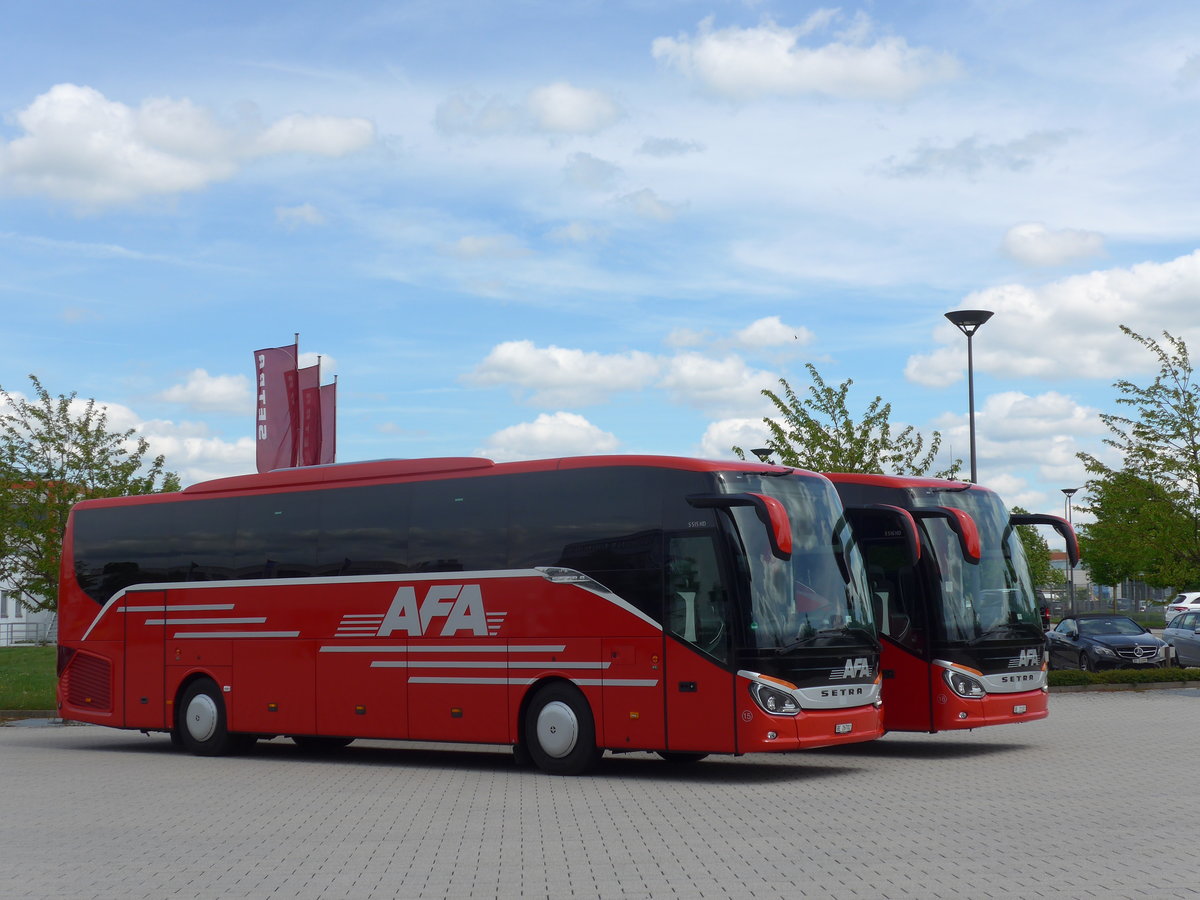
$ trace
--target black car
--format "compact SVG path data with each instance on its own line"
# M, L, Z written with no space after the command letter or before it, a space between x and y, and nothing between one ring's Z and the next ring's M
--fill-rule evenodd
M1166 644L1128 616L1098 613L1080 615L1064 619L1052 630L1046 633L1050 667L1096 671L1115 668L1161 667L1166 665Z

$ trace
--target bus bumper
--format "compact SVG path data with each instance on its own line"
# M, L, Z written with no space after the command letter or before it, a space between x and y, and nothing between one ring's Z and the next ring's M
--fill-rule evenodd
M804 710L794 717L770 716L756 709L743 709L739 720L738 753L797 751L874 740L884 735L881 709L871 704L840 709Z
M934 731L968 729L994 725L1033 721L1046 718L1048 714L1048 691L1040 689L1014 693L990 693L979 699L964 699L947 690L939 691L935 698L934 717Z

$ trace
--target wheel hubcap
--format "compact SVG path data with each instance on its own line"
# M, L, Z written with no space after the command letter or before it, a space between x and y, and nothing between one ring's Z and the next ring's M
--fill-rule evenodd
M206 694L199 694L191 699L185 713L185 725L190 736L198 742L204 742L211 738L215 732L218 719L218 711L214 700Z
M569 705L561 701L553 701L542 708L538 715L536 729L539 746L549 757L562 758L568 755L574 748L578 737L578 721L574 712Z

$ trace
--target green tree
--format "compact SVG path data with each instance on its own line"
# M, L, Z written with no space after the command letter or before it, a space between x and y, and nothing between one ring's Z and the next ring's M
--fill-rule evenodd
M109 431L106 410L93 400L77 401L75 393L52 397L34 374L29 376L35 397L31 401L0 388L0 578L10 584L28 609L55 608L63 535L70 506L82 499L150 493L159 490L179 490L179 478L165 469L162 455L147 461L148 442L133 429L122 432Z
M1185 342L1164 331L1162 342L1138 334L1122 325L1120 330L1155 355L1159 363L1159 372L1153 382L1143 387L1126 380L1116 382L1118 404L1130 409L1130 415L1102 414L1101 418L1111 433L1105 442L1122 456L1121 469L1110 468L1093 455L1078 453L1090 475L1087 487L1094 522L1083 528L1082 546L1086 563L1096 583L1115 584L1126 578L1136 578L1158 587L1192 588L1200 582L1200 390Z
M860 472L907 475L927 475L932 467L941 445L941 434L935 430L928 441L911 425L894 434L890 421L892 406L877 395L857 422L848 407L848 393L853 381L848 379L836 388L826 384L813 364L807 362L806 367L812 382L805 397L798 396L786 379L780 379L781 393L766 388L762 392L777 408L779 416L763 418L770 433L767 444L776 460L785 465L821 472ZM948 468L934 473L932 477L955 478L963 462L957 458ZM743 460L746 454L739 446L732 449Z
M1034 586L1045 586L1065 583L1064 575L1051 565L1051 552L1049 546L1038 526L1017 526L1018 536L1022 544ZM1023 514L1029 511L1015 505L1010 511L1015 514Z

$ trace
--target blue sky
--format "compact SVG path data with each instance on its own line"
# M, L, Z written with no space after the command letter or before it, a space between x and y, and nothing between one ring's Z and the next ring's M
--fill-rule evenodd
M1178 334L1200 349L1200 211L1195 174L1200 112L1200 7L1192 3L889 2L836 6L774 2L490 2L169 4L117 2L8 5L0 48L0 386L24 393L31 371L55 394L73 391L107 404L114 425L139 428L186 481L253 470L251 350L299 340L339 381L339 460L478 454L511 459L596 452L651 452L728 458L730 445L758 446L768 408L759 392L785 377L803 389L808 361L832 384L852 377L851 405L860 412L877 393L893 404L893 421L942 432L953 455L967 458L965 340L942 316L949 309L985 307L997 313L974 339L980 481L1032 510L1062 512L1061 489L1084 481L1076 451L1101 451L1099 412L1116 410L1114 380L1150 381L1155 360L1117 329Z

